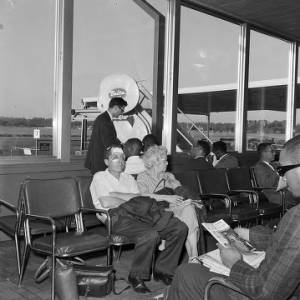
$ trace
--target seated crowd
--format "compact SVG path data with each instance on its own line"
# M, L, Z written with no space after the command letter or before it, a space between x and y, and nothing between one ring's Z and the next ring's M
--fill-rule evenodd
M167 149L159 144L154 135L148 135L141 141L136 138L129 139L123 146L113 145L106 150L104 160L107 170L94 173L90 189L95 208L109 209L112 221L112 232L125 235L135 242L135 251L128 278L129 282L137 293L145 293L150 292L144 281L151 280L151 273L155 280L160 280L169 287L164 299L175 300L183 300L204 299L204 289L209 279L216 275L200 264L189 263L179 266L184 245L190 261L198 254L199 226L205 215L205 208L197 194L181 184L172 173L167 171ZM243 238L249 241L259 250L266 251L266 257L256 270L243 261L241 254L233 247L223 247L218 244L222 261L231 270L228 279L249 297L219 286L212 288L211 299L291 299L300 295L300 222L300 205L294 206L300 196L300 137L296 137L285 144L280 156L280 167L274 163L274 152L270 143L263 143L258 146L259 160L253 167L258 186L282 189L288 188L289 209L280 222L276 232L261 226L250 228L235 228L236 232ZM211 153L209 142L199 141L191 151L189 162L192 170L196 165L201 169L220 168L234 168L239 167L238 159L227 151L225 142L220 141L213 143ZM270 189L265 195L270 202L279 203L279 192ZM107 221L100 214L98 218L103 222ZM158 246L160 251L156 252Z

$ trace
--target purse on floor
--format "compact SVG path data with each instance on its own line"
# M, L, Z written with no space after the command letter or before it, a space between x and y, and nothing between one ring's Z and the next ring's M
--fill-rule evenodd
M81 265L74 265L73 269L76 275L77 286L78 288L78 293L80 296L91 297L103 297L110 294L114 290L115 276L115 272L112 266L103 266Z
M56 292L61 300L77 299L78 295L80 296L89 297L103 297L110 294L112 292L117 295L119 295L130 287L129 285L124 288L119 292L116 292L115 287L116 276L115 275L115 271L112 266L99 266L74 264L70 264L66 263L68 264L61 265L56 268L55 274ZM78 294L79 295L74 294L74 293L74 286ZM71 294L73 298L68 298ZM121 278L119 280L126 280Z

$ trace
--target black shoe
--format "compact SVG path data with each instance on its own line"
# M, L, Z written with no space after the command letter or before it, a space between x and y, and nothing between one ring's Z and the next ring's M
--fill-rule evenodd
M172 275L167 274L159 272L153 272L153 277L155 281L161 281L166 285L168 286L171 285L173 277Z
M147 293L151 293L151 292L145 284L143 280L137 277L134 277L130 275L128 276L128 280L132 287L135 292L144 294Z

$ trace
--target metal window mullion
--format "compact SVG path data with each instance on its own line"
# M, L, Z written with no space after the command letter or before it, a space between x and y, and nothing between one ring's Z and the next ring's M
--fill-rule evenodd
M166 58L165 82L164 87L165 85L164 113L163 124L162 140L162 144L166 146L169 153L174 153L176 149L176 139L177 133L176 129L177 123L178 77L179 67L179 47L180 25L180 0L169 0L168 6L167 23L167 29L165 58Z
M236 115L235 138L235 150L239 152L245 151L246 147L246 135L247 119L248 89L249 67L249 56L250 34L250 30L248 24L244 23L241 27L239 38L238 78L238 84L236 102Z
M298 53L298 45L296 42L292 42L291 44L290 42L289 57L289 71L288 78L287 97L286 130L285 138L288 140L294 136L295 122L295 112L296 112L295 108L296 98L297 79L297 75Z
M53 124L53 154L56 158L66 162L70 160L70 150L71 136L70 132L71 128L70 115L72 104L72 64L73 42L73 0L56 0L56 11L55 34L55 49L54 92Z
M162 117L163 104L164 94L163 96L164 73L164 62L165 40L165 17L157 10L154 7L144 0L133 0L136 4L154 20L154 33L153 74L153 84L152 107L152 132L158 139L161 142L162 129L163 125L163 115Z

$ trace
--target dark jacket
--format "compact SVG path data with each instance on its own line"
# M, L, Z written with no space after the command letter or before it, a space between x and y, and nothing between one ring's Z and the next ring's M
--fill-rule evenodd
M93 127L92 133L90 141L87 155L85 163L85 167L89 169L93 175L97 172L105 170L106 166L104 162L104 155L107 148L113 144L120 143L117 137L116 131L113 123L107 111L98 116L94 122Z
M146 223L150 226L155 228L158 232L159 231L165 228L170 220L173 216L173 213L169 211L165 211L162 207L160 207L155 199L149 197L141 196L137 196L122 204L118 208L114 210L114 214L117 214L120 218L120 216L130 218L141 221Z
M231 168L235 168L239 167L239 163L237 158L234 155L227 153L227 155L220 159L215 166L215 168L225 168L229 169Z

